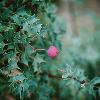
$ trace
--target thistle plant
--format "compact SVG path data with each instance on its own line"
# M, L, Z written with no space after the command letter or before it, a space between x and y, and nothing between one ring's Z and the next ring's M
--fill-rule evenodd
M56 57L58 53L57 50L59 49L60 50L61 49L61 45L58 39L57 35L66 31L56 24L58 23L57 18L56 12L57 10L56 6L53 4L48 0L3 0L1 1L0 2L0 76L0 91L4 91L1 94L2 96L5 91L9 91L9 93L13 93L13 95L18 95L18 99L22 99L25 97L29 97L34 96L34 99L42 100L46 100L50 98L52 89L50 88L49 87L47 83L45 83L45 76L43 80L43 82L40 73L44 73L43 67L47 65L48 64L48 60L53 58L49 58L51 57L56 58ZM55 51L51 49L55 49L56 51ZM57 53L56 55L55 52L57 52ZM40 89L43 88L43 90ZM52 46L53 48L50 47Z
M63 33L65 33L65 27L64 23L59 20L57 13L57 8L55 4L54 5L53 0L0 0L0 100L10 100L7 98L14 98L17 100L23 99L24 100L55 100L53 99L57 100L62 97L62 93L67 93L65 92L58 92L62 90L59 90L60 86L64 80L62 79L70 80L74 80L76 85L83 88L84 87L90 91L94 90L94 87L99 88L98 84L100 83L100 78L98 77L94 78L92 81L88 81L88 78L84 75L84 71L79 68L72 68L72 67L68 65L64 67L64 72L63 70L59 77L59 75L55 69L59 69L58 65L62 66L64 64L61 64L59 58L62 48L61 43L59 39L59 35ZM65 90L67 90L64 85ZM56 63L58 64L54 64L54 62ZM56 82L56 87L55 85Z

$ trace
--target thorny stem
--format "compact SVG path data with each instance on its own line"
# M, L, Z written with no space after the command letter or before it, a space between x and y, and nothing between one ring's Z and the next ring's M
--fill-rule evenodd
M42 49L34 48L34 47L30 45L33 50L36 51L46 51L46 49Z
M45 51L45 49L34 49L37 51Z
M49 78L58 79L66 79L61 77L63 76L59 76L53 75L50 73L44 73L46 74L42 73L39 75L43 75L47 74ZM81 81L74 77L70 76L66 77L69 79L72 79L78 82L82 85L88 83L84 80Z

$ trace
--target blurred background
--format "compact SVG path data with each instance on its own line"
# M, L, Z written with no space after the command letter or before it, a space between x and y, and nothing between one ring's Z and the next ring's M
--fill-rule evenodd
M62 55L64 59L70 63L71 63L83 66L84 69L87 66L86 70L89 69L91 75L88 77L92 78L95 76L100 76L100 41L100 13L99 15L100 11L99 7L100 3L100 0L55 0L57 4L58 8L58 13L61 20L63 20L66 25L66 34L63 34L60 38L62 42L63 46L63 51L61 55Z
M58 59L60 59L61 63L68 63L74 66L74 65L79 67L83 69L85 72L85 74L88 78L90 80L97 76L100 76L100 0L55 0L56 3L58 7L58 14L61 20L62 19L63 19L66 25L66 33L62 35L61 36L60 38L62 42L62 48L63 48L62 52L59 56ZM60 100L95 100L95 98L90 95L82 90L78 95L76 87L65 88L63 84L62 85L60 88L60 94L59 96ZM63 59L61 60L60 58L62 57Z

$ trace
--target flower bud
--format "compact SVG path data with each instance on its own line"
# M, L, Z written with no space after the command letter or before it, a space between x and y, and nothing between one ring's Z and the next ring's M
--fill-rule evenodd
M58 54L59 52L57 48L58 47L52 46L51 45L47 51L48 56L52 58L55 58Z

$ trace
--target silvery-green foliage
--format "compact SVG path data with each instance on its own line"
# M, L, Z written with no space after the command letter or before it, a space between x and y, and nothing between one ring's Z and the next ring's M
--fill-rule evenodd
M10 94L11 92L14 96L18 95L17 99L22 99L26 97L30 94L29 98L31 98L31 95L35 95L34 99L41 100L41 98L47 100L51 98L52 98L54 89L52 85L51 86L51 88L49 88L49 84L51 84L49 81L50 80L48 77L49 67L51 66L52 60L47 56L47 52L45 51L50 47L48 46L55 45L60 51L61 47L61 44L57 36L65 29L63 29L56 25L58 24L56 20L57 16L56 14L57 8L57 7L48 0L16 0L12 1L4 0L0 2L0 75L4 78L3 80L1 76L0 79L0 97L1 95L1 90L3 94L7 88ZM44 72L44 67L46 67L46 69ZM48 82L46 83L47 80Z
M67 80L67 79L71 77L74 78L75 78L81 81L85 80L86 78L84 75L84 70L81 69L74 66L75 67L70 66L72 65L66 64L66 68L65 68L63 73L62 78Z

